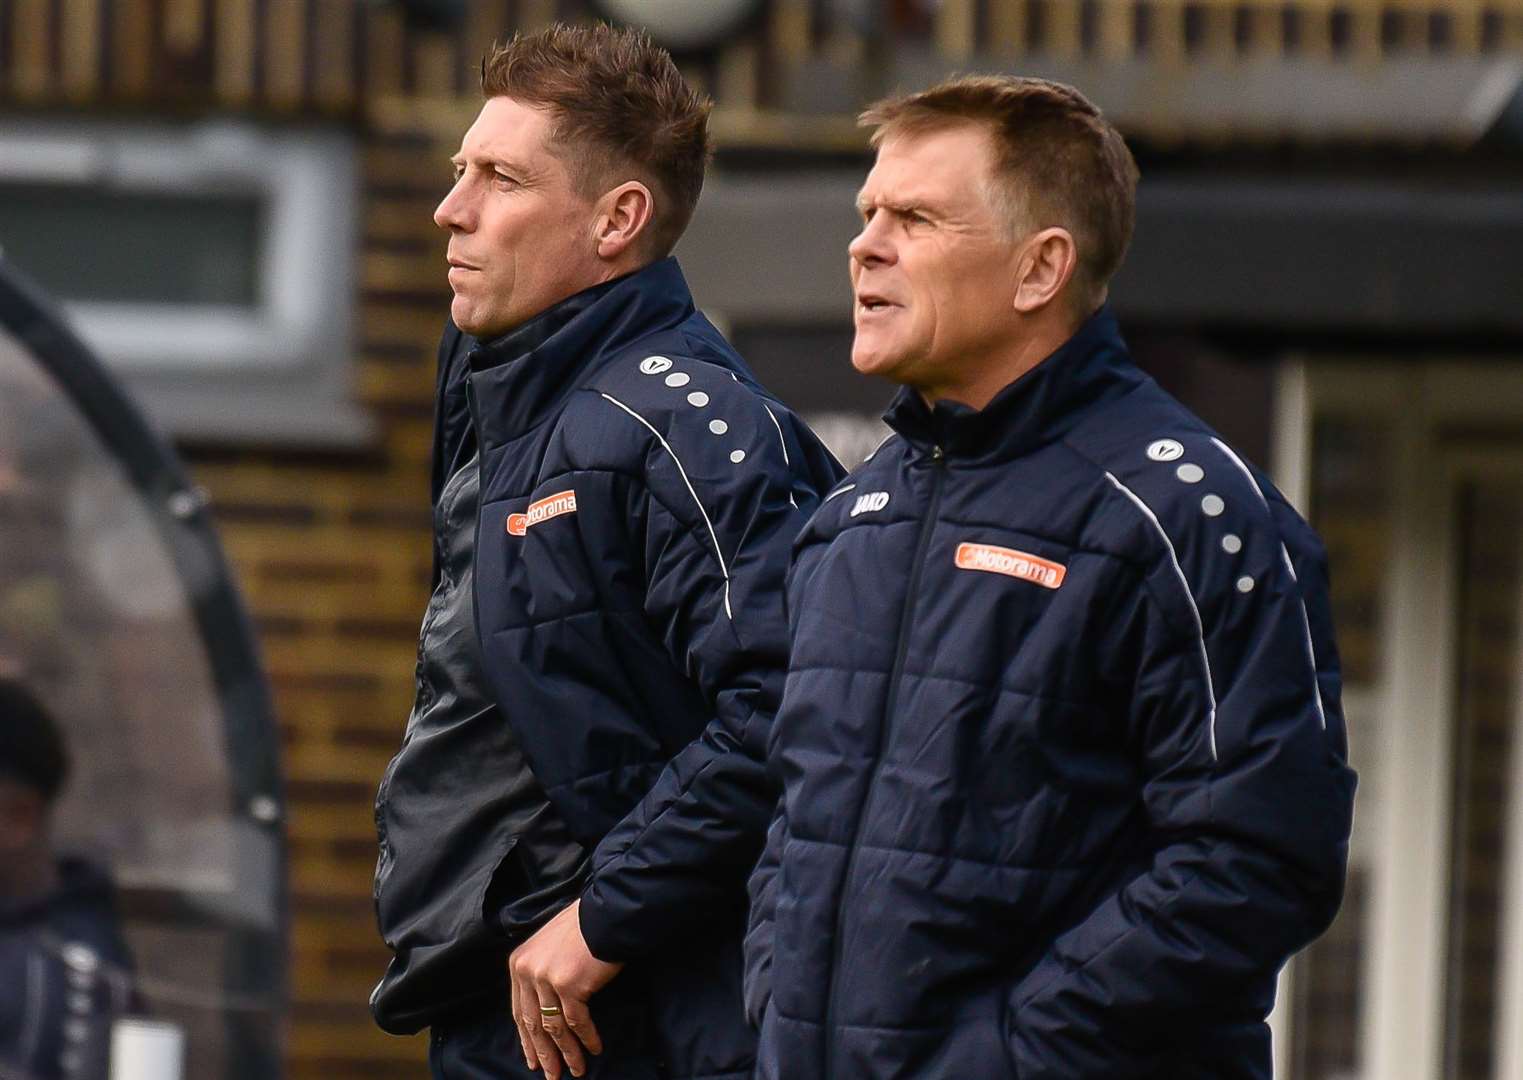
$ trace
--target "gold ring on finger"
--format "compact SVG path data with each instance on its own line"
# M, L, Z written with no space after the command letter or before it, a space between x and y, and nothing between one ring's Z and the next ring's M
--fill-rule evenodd
M545 1006L541 1005L540 1010L542 1018L548 1019L558 1017L562 1015L562 1009L557 1005Z

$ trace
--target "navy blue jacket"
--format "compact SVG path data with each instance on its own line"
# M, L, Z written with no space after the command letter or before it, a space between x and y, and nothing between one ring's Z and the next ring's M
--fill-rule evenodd
M748 1008L761 1022L762 1077L1016 1077L1020 1080L1270 1077L1268 1014L1280 965L1327 926L1340 903L1353 804L1322 548L1317 538L1262 475L1130 363L1112 315L1102 309L1061 349L978 411L901 392L887 418L897 434L830 496L799 538L789 588L793 656L770 755L785 792L752 888L755 907L748 943Z
M550 802L576 842L591 853L590 875L581 894L581 928L595 956L632 965L619 979L643 979L656 1053L673 1077L749 1071L752 1046L740 1003L740 943L745 924L746 878L757 858L777 796L764 767L766 741L785 677L787 641L783 589L791 541L841 470L794 414L765 392L720 334L696 311L675 260L670 259L572 297L502 339L469 353L468 394L480 469L474 603L482 661L496 701Z
M22 902L0 901L0 1004L0 1077L18 1076L30 1080L106 1077L112 1024L116 1019L143 1009L133 985L132 964L116 913L114 891L106 875L81 859L60 859L57 886L47 895Z

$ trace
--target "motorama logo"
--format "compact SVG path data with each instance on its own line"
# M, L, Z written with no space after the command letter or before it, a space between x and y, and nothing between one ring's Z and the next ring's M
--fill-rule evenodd
M523 513L509 513L506 523L506 530L511 535L524 536L529 528L559 515L577 512L577 498L574 490L567 490L533 502Z
M998 546L963 542L956 548L955 565L960 569L990 572L1018 578L1049 589L1056 589L1062 584L1067 570L1063 565L1029 553Z

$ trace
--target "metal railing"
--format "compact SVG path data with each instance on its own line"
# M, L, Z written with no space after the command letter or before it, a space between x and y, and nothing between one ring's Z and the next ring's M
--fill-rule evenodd
M981 54L1012 56L1034 53L1111 58L1146 56L1164 62L1221 61L1283 55L1374 60L1393 54L1469 55L1492 52L1523 53L1523 2L1516 0L1100 0L805 0L771 0L766 35L777 55L796 59L824 51L848 54L907 42L928 45L952 62Z
M1398 79L1412 72L1442 81L1450 68L1509 58L1523 62L1523 0L771 0L756 32L723 48L708 73L719 108L715 124L722 137L744 143L845 146L853 142L847 99L861 101L937 71L1058 69L1079 78L1126 68L1139 77L1134 85L1183 91L1231 90L1234 69L1262 75L1277 65L1326 73L1343 89L1360 80ZM1132 125L1172 137L1187 134L1170 118L1148 116L1133 114ZM1211 127L1209 135L1257 134L1248 127ZM836 85L834 98L821 90Z
M716 96L720 138L761 144L846 145L857 141L850 118L856 103L903 80L905 57L918 57L922 71L997 67L1015 71L1044 61L1112 68L1129 64L1162 74L1305 63L1352 73L1425 60L1444 62L1512 57L1523 60L1523 0L768 0L751 29L702 56L683 58L687 73ZM367 120L389 130L452 128L475 96L474 67L486 42L516 28L531 29L557 17L591 17L592 5L578 0L469 0L459 25L450 31L409 29L399 7L365 0L0 0L0 104L23 107L92 106L318 114Z

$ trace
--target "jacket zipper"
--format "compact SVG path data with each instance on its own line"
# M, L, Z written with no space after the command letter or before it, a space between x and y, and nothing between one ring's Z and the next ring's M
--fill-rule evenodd
M477 506L472 534L471 626L483 655L483 676L485 676L485 659L486 640L481 631L479 605L479 567L478 558L481 547L483 512L486 501L485 444L481 435L479 409L469 371L465 381L467 409L471 424L472 434L476 444ZM465 362L470 366L470 353Z
M836 916L834 953L824 1035L827 1039L826 1080L836 1075L835 1013L842 968L844 943L845 901L856 873L862 827L872 812L877 781L886 750L892 746L892 737L899 692L926 554L935 525L946 467L944 450L938 445L932 447L930 459L933 466L931 495L928 510L919 535L907 593L902 607L895 658L892 669L877 753L853 838L848 864L842 883L842 905Z

